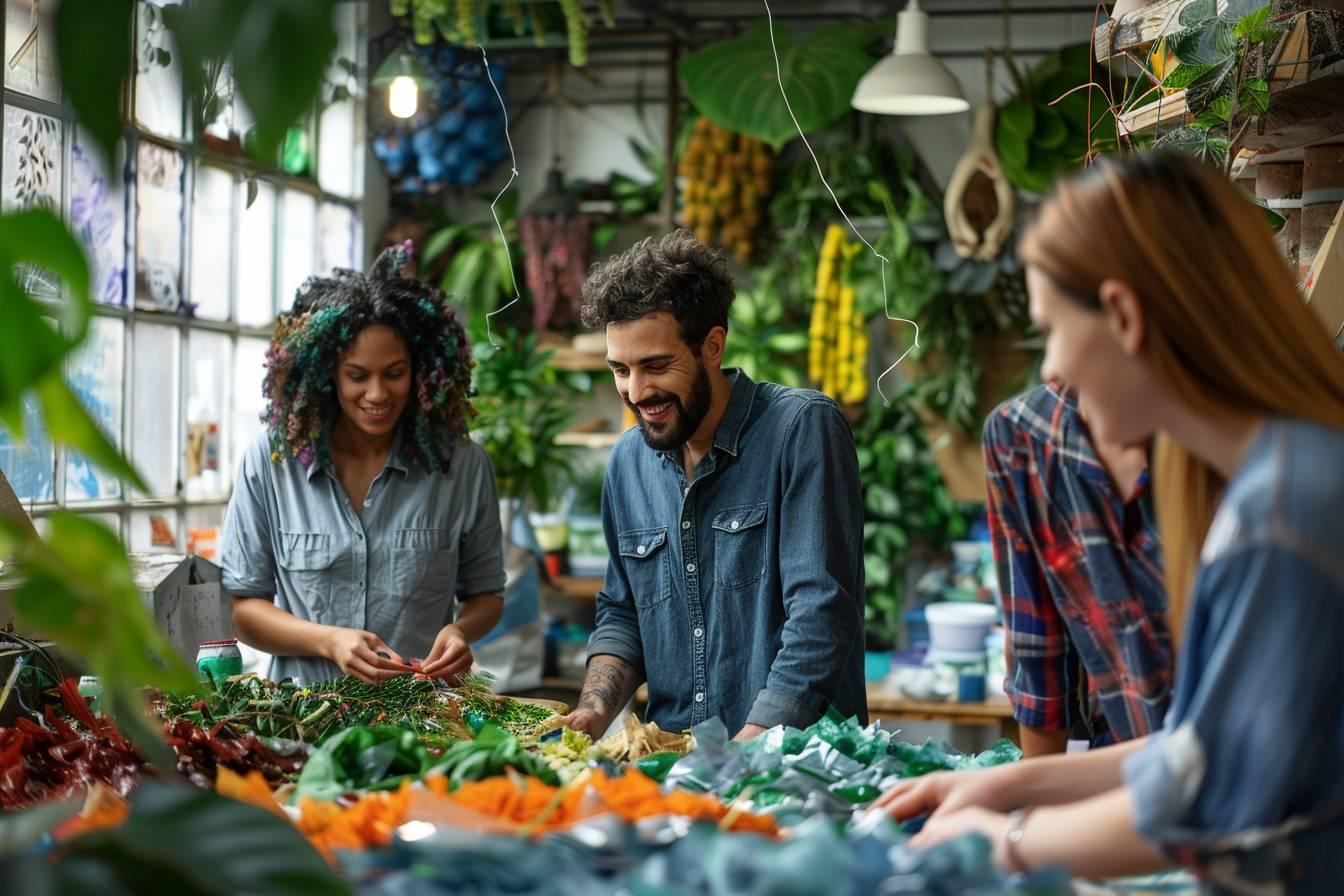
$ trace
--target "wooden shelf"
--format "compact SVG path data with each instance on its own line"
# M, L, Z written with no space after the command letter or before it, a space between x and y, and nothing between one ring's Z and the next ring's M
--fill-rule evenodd
M1179 16L1185 8L1194 4L1198 0L1160 0L1116 20L1107 21L1094 30L1094 50L1096 61L1106 63L1152 44L1165 34L1175 30L1179 27Z
M608 372L609 368L606 362L605 354L581 352L567 346L549 347L554 352L549 361L550 366L556 369L571 372Z
M572 600L595 602L597 593L604 587L604 579L600 577L559 576L554 579L554 584L557 590L565 597Z
M1180 127L1184 122L1187 111L1186 94L1183 90L1168 96L1162 96L1146 104L1121 114L1117 123L1117 130L1121 136L1135 136L1148 134L1156 130L1165 133Z

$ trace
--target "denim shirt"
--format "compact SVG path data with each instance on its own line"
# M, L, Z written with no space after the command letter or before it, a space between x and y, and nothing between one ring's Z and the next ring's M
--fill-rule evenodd
M828 706L866 721L863 618L864 583L861 497L853 435L837 404L820 393L752 382L743 372L729 370L732 393L712 446L688 483L677 451L658 452L647 446L637 426L626 433L614 449L603 488L603 521L610 557L604 588L597 597L597 624L588 655L613 655L642 670L649 686L648 716L665 729L679 730L716 716L734 733L746 724L804 727L816 721Z
M358 516L333 471L317 461L307 465L288 455L274 462L265 432L245 451L224 522L221 550L222 588L234 596L268 597L281 609L310 622L372 631L405 657L425 658L442 626L453 620L456 591L466 596L503 592L505 581L502 534L495 481L489 459L481 447L467 440L456 446L447 472L428 471L419 463L406 464L399 457L399 436L381 473L372 481ZM341 676L340 668L319 656L277 656L272 658L267 677L307 683Z
M1344 639L1344 528L1338 523L1344 488L1339 460L1344 454L1344 433L1298 420L1278 419L1266 423L1226 490L1204 544L1179 654L1172 705L1163 730L1125 761L1125 779L1133 794L1137 828L1148 840L1199 871L1209 890L1217 893L1338 894L1344 878L1344 777L1338 769L1344 753L1344 674L1339 655Z

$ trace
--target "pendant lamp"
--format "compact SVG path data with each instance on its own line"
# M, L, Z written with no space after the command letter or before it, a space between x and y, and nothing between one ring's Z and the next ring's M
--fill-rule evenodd
M859 81L851 102L854 108L870 113L896 115L931 115L955 113L967 110L969 105L955 76L928 51L928 15L919 8L918 0L910 0L907 8L898 15L897 35L893 52L875 64Z

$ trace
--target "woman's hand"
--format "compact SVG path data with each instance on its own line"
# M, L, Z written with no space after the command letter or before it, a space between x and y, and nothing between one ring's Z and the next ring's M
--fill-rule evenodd
M379 637L371 632L350 628L331 628L323 654L344 672L369 683L379 683L412 672L412 667Z
M1013 766L1005 766L1001 768L952 772L939 772L900 781L873 804L873 809L885 811L899 821L923 815L938 818L968 807L981 807L1004 812L1014 806L1014 795L1010 786Z
M474 658L467 639L462 630L456 624L448 624L441 629L428 656L418 665L417 674L422 677L432 679L443 679L452 684L458 684L460 677L471 669Z
M1007 853L1006 833L1010 817L1002 813L978 807L968 807L957 810L941 812L938 816L930 819L918 834L911 838L911 845L922 849L932 847L972 832L982 834L989 839L993 849L993 859L1002 869L1015 870Z

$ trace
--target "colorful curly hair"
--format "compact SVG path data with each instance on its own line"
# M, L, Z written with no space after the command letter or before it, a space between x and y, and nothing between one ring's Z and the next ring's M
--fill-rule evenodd
M454 446L465 437L475 410L470 402L473 359L468 340L445 292L399 274L411 251L410 241L383 251L368 275L338 268L330 277L309 277L298 291L291 312L279 316L267 355L263 391L269 404L262 418L269 432L273 461L289 454L307 466L316 459L329 464L328 427L339 411L334 375L341 356L363 329L382 324L397 333L411 353L413 392L399 422L402 458L420 462L429 470L447 470Z

